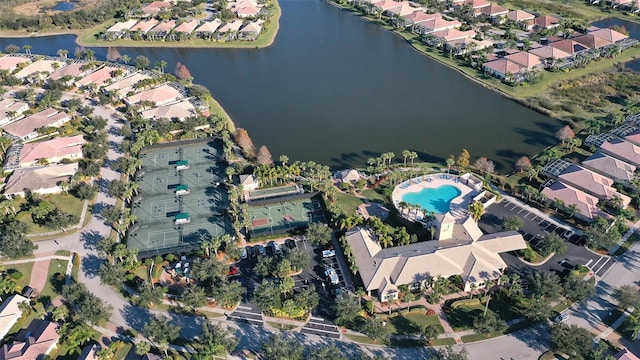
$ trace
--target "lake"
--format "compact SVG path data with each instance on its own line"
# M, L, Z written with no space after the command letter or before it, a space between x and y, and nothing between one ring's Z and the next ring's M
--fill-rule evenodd
M598 27L605 28L613 26L623 26L628 32L628 34L631 38L640 39L640 24L615 18L609 18L593 23L593 25ZM636 59L628 62L625 65L626 67L636 71L640 71L640 59Z
M247 128L256 146L267 145L275 159L285 153L293 160L312 160L338 168L353 166L366 166L366 159L391 150L400 158L402 149L417 150L421 159L439 161L466 148L470 151L472 159L485 156L494 161L498 170L508 171L519 156L530 156L556 141L553 133L562 126L559 122L515 103L420 54L394 34L368 22L349 12L338 9L320 0L281 0L282 14L279 33L273 46L265 49L218 49L132 48L120 49L121 54L147 56L153 62L164 59L172 70L178 60L186 65L197 82L207 86L228 112L238 126ZM54 54L62 47L72 54L75 47L74 36L61 36L25 39L0 39L0 46L32 44L32 53ZM105 58L106 49L95 49L97 57Z

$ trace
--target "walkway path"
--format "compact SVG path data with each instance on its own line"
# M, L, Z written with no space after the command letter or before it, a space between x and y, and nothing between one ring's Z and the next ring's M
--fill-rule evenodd
M640 220L639 220L623 235L619 241L608 250L609 254L613 255L632 234L637 231L640 226Z
M47 281L48 277L48 272L49 266L51 259L47 258L40 261L35 261L32 271L30 280L28 285L33 288L37 294L43 291Z

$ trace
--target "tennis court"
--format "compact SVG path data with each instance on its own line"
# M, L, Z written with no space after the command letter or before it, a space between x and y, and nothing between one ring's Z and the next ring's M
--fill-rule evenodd
M286 185L284 186L274 187L270 188L253 190L248 193L248 199L246 200L252 201L264 199L269 198L282 197L293 194L298 194L304 191L295 185Z
M264 201L259 204L251 205L248 210L251 221L250 234L253 236L261 236L286 232L308 224L312 222L325 221L324 215L321 204L318 198L306 196L295 196L287 198L279 198L274 201Z
M207 139L175 142L151 146L141 151L142 168L136 175L136 181L139 187L139 194L134 200L132 210L137 217L137 222L130 228L127 240L127 246L138 248L140 257L173 252L183 252L199 247L203 238L221 236L226 233L232 234L231 220L227 214L227 208L229 203L226 188L219 185L225 179L224 166L220 161L222 156L222 146L220 142ZM182 224L176 225L175 220L189 218ZM183 166L183 170L177 170L178 165Z

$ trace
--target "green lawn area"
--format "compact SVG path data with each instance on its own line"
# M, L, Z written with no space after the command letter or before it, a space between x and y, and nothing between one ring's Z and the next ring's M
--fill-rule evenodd
M367 344L379 344L379 343L366 336L361 335L349 334L344 334L344 336L350 340L358 343Z
M47 280L43 289L40 294L41 297L49 297L50 300L56 297L60 294L54 285L53 280L53 275L57 273L65 274L68 263L68 260L55 259L51 259L49 266L47 277Z
M483 303L479 305L467 305L459 306L455 309L453 309L446 314L450 324L455 331L460 331L473 329L473 320L476 316L484 314L485 304ZM489 305L489 311L494 313L499 317L508 322L519 317L512 306L498 298L490 300Z
M411 335L419 334L422 329L428 325L436 325L440 333L444 333L444 330L439 321L438 317L434 315L430 316L425 315L425 309L417 309L409 313L395 314L390 317L386 316L380 316L380 318L387 321L387 326L389 326L393 329L392 334Z
M71 254L71 252L67 250L57 250L55 253L55 255L60 256L70 256Z
M383 187L381 186L375 189L370 189L364 190L361 194L371 201L374 202L385 204L389 204L388 200L382 193Z
M356 208L363 203L363 200L353 195L338 192L335 197L335 204L348 216L354 216L356 213Z
M26 263L18 264L5 265L6 270L14 269L19 271L23 274L22 278L16 281L17 287L19 287L19 291L21 291L23 287L29 285L30 280L34 264L34 262L30 262Z
M622 255L628 251L640 238L640 236L638 233L634 233L615 251L614 256Z
M60 209L69 214L75 215L79 218L81 215L83 205L83 201L67 193L57 194L45 195L41 197L44 200L49 201L56 205ZM34 223L31 217L31 213L27 211L22 211L15 216L18 220L23 222L29 226L28 234L35 234L60 230L55 228L49 228L38 225ZM20 202L23 203L24 199Z

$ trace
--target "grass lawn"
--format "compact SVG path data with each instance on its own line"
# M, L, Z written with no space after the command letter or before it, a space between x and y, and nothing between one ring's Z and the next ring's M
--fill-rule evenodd
M454 338L450 338L448 337L446 338L434 339L432 342L432 346L439 346L456 345L456 341Z
M382 193L383 188L384 187L380 186L378 188L374 189L370 189L364 190L361 194L371 201L374 202L381 203L386 205L389 204L388 200Z
M57 273L65 274L68 263L68 260L55 259L51 259L49 266L47 277L47 280L43 289L40 294L40 296L47 297L51 300L60 294L53 284L52 279L53 275Z
M221 117L227 121L229 129L232 133L235 133L235 125L230 117L219 102L212 97L207 97L207 104L211 115L217 115Z
M124 360L133 347L133 344L128 342L122 342L118 347L114 357L115 360Z
M299 326L294 325L284 324L273 322L267 322L268 324L277 329L283 331L289 331L297 328Z
M345 337L352 341L357 343L368 344L377 344L379 345L381 343L376 342L372 339L366 336L361 335L349 334L344 334Z
M340 193L336 193L335 199L335 204L348 216L354 216L356 213L356 208L363 203L363 200L353 195L342 193L338 192Z
M56 349L50 354L49 358L60 360L70 360L78 358L79 353L70 353L70 348L68 344L62 339L58 344ZM84 326L86 328L92 333L91 338L97 340L100 338L101 334L90 327ZM90 344L86 343L83 347ZM118 357L114 359L119 359Z
M60 209L69 214L74 215L80 218L83 205L83 201L67 193L44 195L41 198L54 204ZM31 217L31 212L23 211L17 214L16 218L29 226L28 234L35 234L60 230L55 228L50 228L41 226L34 223Z
M396 314L389 317L380 317L381 319L385 319L387 322L387 326L389 326L393 329L392 334L411 335L419 334L422 329L428 325L435 325L438 329L438 333L444 333L444 330L439 321L438 317L434 315L430 316L425 315L425 309L420 309L417 311L409 313Z
M34 264L34 262L30 262L28 263L5 265L6 270L14 269L19 271L23 274L22 278L15 281L20 290L21 291L23 287L29 285L30 280Z
M628 251L638 240L640 237L639 233L634 233L615 251L614 256L622 255Z
M67 250L57 250L55 253L55 255L60 256L70 256L71 254L71 252Z
M473 320L476 316L484 314L485 304L483 304L470 306L469 305L459 306L455 309L453 309L446 314L450 324L455 331L460 331L473 329ZM494 298L489 303L489 311L493 313L500 318L508 322L519 317L519 316L515 311L512 306L498 298Z

